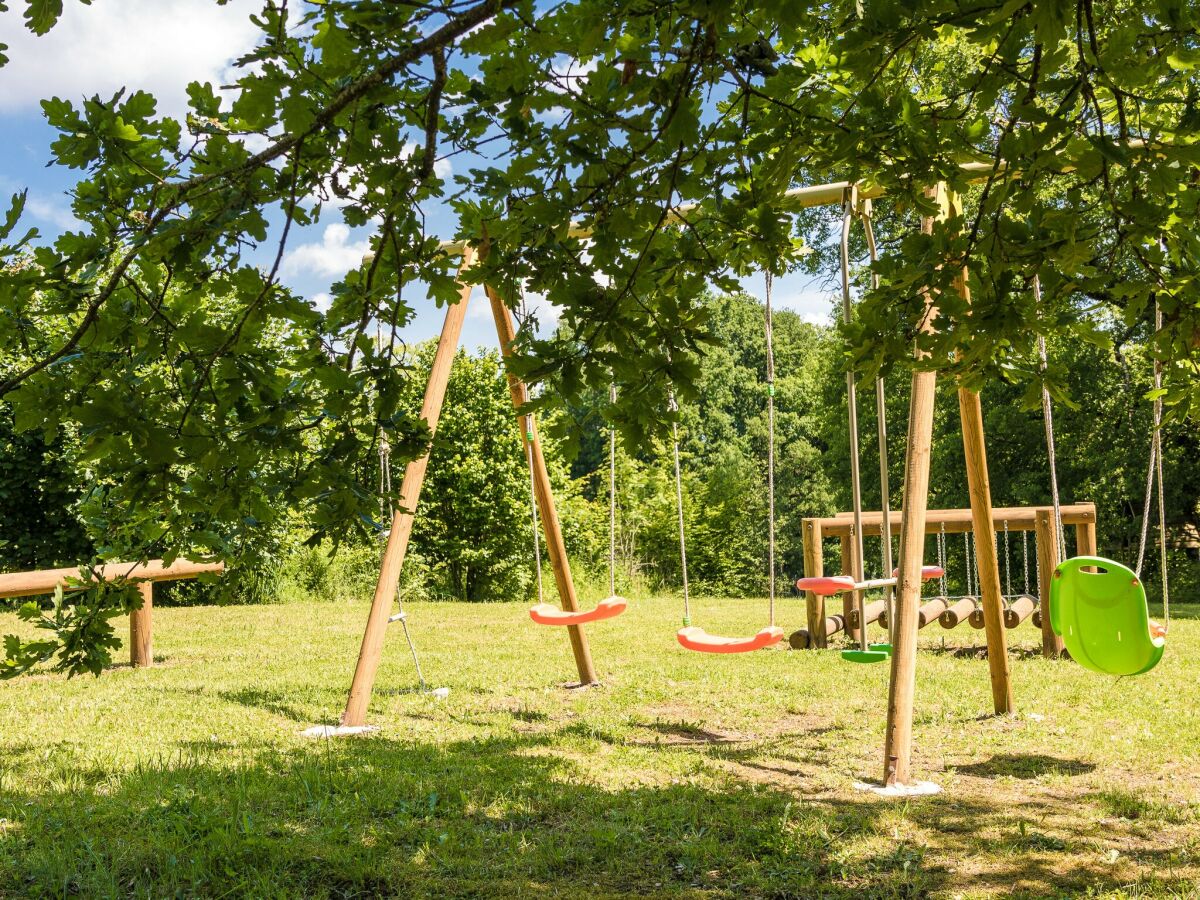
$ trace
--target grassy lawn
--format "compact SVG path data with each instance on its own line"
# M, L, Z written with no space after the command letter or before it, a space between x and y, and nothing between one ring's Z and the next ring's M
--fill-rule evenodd
M1035 656L1038 635L1028 623L1010 635L1019 714L991 718L986 662L955 648L982 643L982 632L933 626L921 633L915 770L944 786L941 796L900 803L855 792L853 780L880 777L888 669L844 664L834 652L769 651L730 657L693 655L674 644L678 600L639 600L623 618L589 628L603 688L566 691L573 669L565 633L529 624L522 605L415 604L409 612L431 684L452 687L445 701L418 694L401 631L392 631L370 717L383 731L372 737L326 741L301 738L301 728L337 719L351 672L366 611L363 603L156 609L155 669L114 668L98 680L35 673L0 688L0 896L262 896L561 897L1066 896L1200 896L1200 624L1179 606L1165 661L1147 676L1117 681ZM715 632L750 632L764 624L764 601L700 601L695 621ZM801 605L786 601L781 624L802 625ZM4 613L0 631L18 630L15 616Z

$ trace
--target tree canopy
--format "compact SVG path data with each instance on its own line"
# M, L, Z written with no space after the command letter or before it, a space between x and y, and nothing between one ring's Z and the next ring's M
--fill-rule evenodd
M486 257L464 277L493 284L515 303L521 290L542 294L560 310L562 327L546 339L524 321L513 368L547 387L538 403L569 402L616 381L621 399L608 416L638 445L673 416L661 402L667 384L692 401L703 352L718 338L704 293L756 268L781 272L825 251L819 214L797 210L794 188L844 179L884 193L890 223L878 279L846 333L849 361L865 373L913 365L914 355L978 388L990 380L1037 382L1037 335L1103 344L1113 337L1102 321L1143 329L1157 303L1165 320L1151 335L1151 353L1163 363L1168 413L1183 418L1200 404L1200 301L1197 242L1200 9L1185 0L1058 3L862 0L829 3L583 0L398 3L386 0L265 1L255 19L263 35L232 85L191 84L186 118L164 118L147 92L44 101L53 162L79 171L72 207L82 226L48 243L23 225L20 193L0 225L0 340L14 353L0 383L18 428L40 430L48 442L72 422L95 465L95 503L114 521L98 553L230 554L289 507L314 503L327 533L366 527L376 499L359 484L382 428L399 456L417 454L429 438L403 388L410 373L392 363L392 342L373 340L374 322L393 333L414 313L414 285L439 305L455 301L455 260L425 228L425 207L447 202L459 217L457 240L480 243ZM323 312L279 284L279 268L293 229L333 216L373 230L371 257L331 286L332 305ZM934 210L925 189L940 181L965 198L960 213L925 235L915 225ZM55 27L63 0L25 0L27 25L38 34ZM472 163L449 184L435 163L452 155ZM924 329L926 287L938 293L936 329ZM971 304L950 288L965 266ZM1058 397L1066 399L1061 367L1046 374Z

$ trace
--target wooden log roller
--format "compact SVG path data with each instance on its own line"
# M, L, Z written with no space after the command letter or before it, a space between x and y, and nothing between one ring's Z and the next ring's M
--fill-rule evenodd
M939 623L943 628L950 629L955 628L969 617L976 610L976 599L972 597L965 597L958 600L947 608L939 617Z

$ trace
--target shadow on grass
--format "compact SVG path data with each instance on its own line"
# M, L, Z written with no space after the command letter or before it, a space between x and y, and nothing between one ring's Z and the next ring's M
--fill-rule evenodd
M270 690L255 688L245 688L237 691L218 691L216 695L226 702L263 710L298 723L311 724L312 714L289 702L295 697L295 692L290 692L280 689Z
M957 860L980 854L980 835L998 826L1011 808L940 796L899 807L874 798L805 799L775 786L714 775L692 783L630 784L607 789L558 750L551 736L532 735L434 745L376 737L254 752L217 745L181 750L180 754L106 780L61 790L8 791L0 796L0 879L5 896L79 895L93 897L143 895L359 897L372 896L500 897L518 896L915 897L955 887L954 874L928 857ZM1010 887L1037 885L1030 893L1069 894L1092 886L1116 886L1107 870L1086 860L1062 860L1053 841L1037 841L988 861L988 881ZM893 833L896 814L922 821L920 842L896 838L881 852L880 835ZM1024 811L1036 817L1046 804L1031 803Z
M921 652L926 652L939 656L947 656L958 659L986 660L988 655L988 648L984 645L959 646L947 645L941 645L922 648ZM1011 659L1022 660L1030 660L1042 658L1042 651L1040 647L1020 647L1008 646L1008 654Z
M1064 758L1041 754L1031 753L1029 754L998 754L983 762L968 764L955 767L958 773L985 778L1006 777L1021 779L1033 779L1047 775L1062 775L1075 776L1089 773L1095 770L1096 765L1081 760Z
M639 742L644 745L655 746L664 744L669 746L716 745L733 745L745 743L745 737L718 732L684 720L669 721L660 719L640 724L642 728L654 732L656 736L654 740Z

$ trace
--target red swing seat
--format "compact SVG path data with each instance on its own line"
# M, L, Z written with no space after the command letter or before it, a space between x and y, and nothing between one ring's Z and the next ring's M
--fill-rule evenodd
M681 628L677 633L677 639L680 645L687 649L699 652L716 653L738 653L756 650L775 645L785 636L782 628L774 626L764 628L750 638L734 638L709 635L703 629L696 626Z
M567 611L546 603L536 605L529 610L530 618L536 623L544 625L565 626L580 625L612 618L624 612L627 607L627 599L614 595L599 602L596 607L589 610Z
M837 576L823 576L802 578L797 580L796 585L799 590L812 592L821 596L830 596L857 589L853 577L846 575ZM942 577L945 571L940 567L930 565L922 567L921 576L924 581ZM885 586L898 579L898 570L894 570L891 579L880 579L875 582L863 582L869 586L863 589L869 589Z

